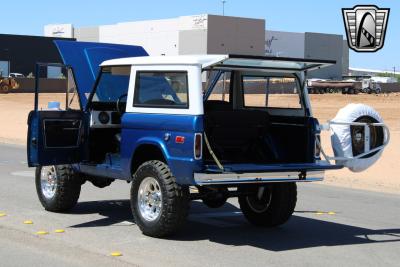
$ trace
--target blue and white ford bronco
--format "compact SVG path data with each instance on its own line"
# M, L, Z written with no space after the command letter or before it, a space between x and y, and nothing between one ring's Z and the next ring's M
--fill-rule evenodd
M40 84L36 87L35 108L30 114L27 145L29 166L36 167L36 186L39 199L46 210L56 212L68 211L77 204L82 184L88 181L99 187L109 186L116 179L125 180L131 183L130 201L134 220L144 234L155 237L162 237L175 233L184 223L188 214L190 200L200 200L211 209L220 207L231 197L238 197L240 207L247 220L256 226L271 227L285 223L293 213L297 198L296 182L322 181L325 171L345 167L359 171L376 160L389 140L389 132L378 115L371 108L364 106L350 110L351 120L346 120L346 111L340 119L323 126L313 117L305 83L308 71L331 65L336 62L323 60L231 55L170 56L156 57L148 56L141 47L64 41L56 41L68 72L74 77L76 92L72 95L67 93L66 109L39 109ZM319 135L322 129L331 129L334 157L326 155L321 148ZM80 102L75 107L70 104L74 101Z

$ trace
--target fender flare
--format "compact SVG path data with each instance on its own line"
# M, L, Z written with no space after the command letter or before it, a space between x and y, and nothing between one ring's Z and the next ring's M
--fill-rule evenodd
M158 138L150 137L145 137L137 140L137 142L135 142L135 147L132 151L131 155L130 156L129 166L132 166L134 156L138 148L143 145L151 145L156 147L160 150L163 155L163 156L166 161L167 165L171 166L170 165L170 155L168 152L168 150L163 141Z

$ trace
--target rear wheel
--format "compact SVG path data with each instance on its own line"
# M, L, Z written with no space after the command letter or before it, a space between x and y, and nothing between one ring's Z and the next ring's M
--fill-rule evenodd
M164 163L160 161L155 160L143 163L138 169L133 180L131 190L131 206L134 218L136 223L144 234L153 237L164 237L172 234L178 231L185 223L189 207L189 190L187 186L182 186L178 185L168 166Z
M35 180L37 193L40 201L42 205L46 210L54 212L63 212L69 210L75 206L79 198L82 184L81 179L72 169L69 165L56 165L54 166L41 166L36 168Z
M198 191L205 196L201 199L205 205L210 208L218 208L223 206L226 202L228 198L228 189L226 188L213 189L207 188L203 188L203 187Z
M295 183L277 183L275 184L271 184L244 189L246 191L244 195L239 197L239 201L240 207L244 215L249 222L257 226L268 227L272 227L282 225L290 219L296 205L297 199L297 188Z

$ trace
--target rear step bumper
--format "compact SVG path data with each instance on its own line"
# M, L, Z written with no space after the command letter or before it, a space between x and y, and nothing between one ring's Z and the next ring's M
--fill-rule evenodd
M305 172L303 171L281 172L248 173L194 173L194 179L197 185L231 184L259 183L286 182L304 182L321 181L324 179L324 175L325 171L317 170L319 171L309 171Z

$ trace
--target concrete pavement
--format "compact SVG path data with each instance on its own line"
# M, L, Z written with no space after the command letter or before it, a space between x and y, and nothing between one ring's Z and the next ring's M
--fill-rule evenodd
M400 266L400 195L394 195L355 190L312 184L299 184L298 203L294 217L285 225L275 229L264 229L256 228L248 224L241 214L236 199L232 200L220 209L208 209L200 202L193 202L188 222L182 232L168 240L150 238L142 235L132 219L128 200L130 184L120 181L115 182L109 187L102 189L96 188L89 183L84 184L78 205L70 213L60 214L46 212L41 206L36 195L32 169L27 168L25 147L0 144L0 212L7 215L0 218L0 266L25 266L29 264L35 266L120 266L129 265L152 266L280 266L288 265L297 266ZM120 251L123 255L117 258L109 255L114 251ZM35 234L40 230L45 230L50 234L39 236ZM66 233L53 233L57 229L64 229ZM22 224L26 220L32 220L33 224Z

